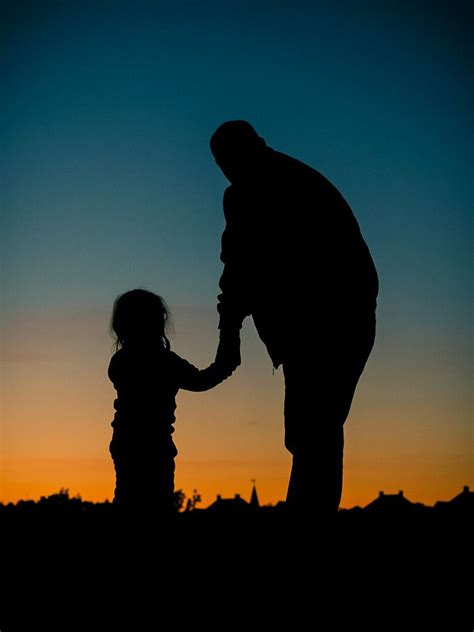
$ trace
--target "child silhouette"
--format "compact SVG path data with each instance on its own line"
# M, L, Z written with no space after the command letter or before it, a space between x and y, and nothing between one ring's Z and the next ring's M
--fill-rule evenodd
M169 515L174 509L174 477L176 449L172 436L176 405L175 398L180 388L192 391L205 391L214 387L228 377L234 368L217 361L201 371L170 350L170 344L166 335L169 313L163 298L153 293L139 288L125 293L118 297L114 304L111 327L116 339L116 352L111 359L108 374L117 392L117 397L114 402L115 414L112 424L113 432L110 451L114 464L116 476L114 504L124 509L139 512L151 511Z

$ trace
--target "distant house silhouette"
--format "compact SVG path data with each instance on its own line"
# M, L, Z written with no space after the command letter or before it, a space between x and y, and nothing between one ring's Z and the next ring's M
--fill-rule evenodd
M453 511L459 513L472 513L474 508L474 492L470 491L469 486L464 486L462 492L461 492L449 501L437 501L434 506L434 509L439 512L449 512Z
M207 511L216 512L238 512L247 511L249 508L249 503L241 498L240 494L235 494L234 498L224 498L219 494L218 494L215 501L210 505L208 506Z
M413 503L404 496L403 491L400 490L397 494L387 494L382 491L379 492L379 496L365 507L363 511L368 511L374 513L396 514L405 513L416 509L425 508L425 506L419 503Z
M245 501L239 494L235 494L234 498L224 498L219 494L214 502L208 506L207 511L216 512L226 512L238 513L261 509L256 488L254 481L250 502Z

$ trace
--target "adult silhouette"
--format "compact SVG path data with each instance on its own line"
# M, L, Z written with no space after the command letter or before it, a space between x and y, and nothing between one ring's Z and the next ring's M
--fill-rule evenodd
M315 509L328 516L337 510L341 499L344 443L343 425L348 415L357 383L374 344L376 300L378 292L378 277L372 258L351 209L339 191L319 172L298 160L270 148L247 121L227 121L217 128L210 141L211 150L218 165L231 184L225 191L223 200L226 226L222 236L221 259L224 265L218 299L220 340L216 358L233 366L240 364L240 328L245 317L252 315L259 336L266 346L275 368L283 365L285 384L285 445L293 457L286 506L296 513Z

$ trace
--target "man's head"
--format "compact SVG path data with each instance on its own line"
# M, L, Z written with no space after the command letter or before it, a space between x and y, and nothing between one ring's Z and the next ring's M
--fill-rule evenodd
M245 121L238 120L234 121L228 121L219 126L212 136L210 142L211 151L224 174L231 182L237 181L254 172L260 158L266 147L264 139L260 137L251 125Z

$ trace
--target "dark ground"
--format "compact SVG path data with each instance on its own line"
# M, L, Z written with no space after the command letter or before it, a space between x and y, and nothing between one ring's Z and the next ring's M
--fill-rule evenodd
M204 512L181 514L167 526L149 519L125 521L110 513L80 514L52 512L41 515L11 515L2 517L2 586L1 632L40 630L165 630L188 625L211 630L283 628L294 630L396 629L403 630L472 630L471 603L471 537L465 516L410 516L398 517L340 514L332 524L295 524L287 516L275 514L213 515Z

